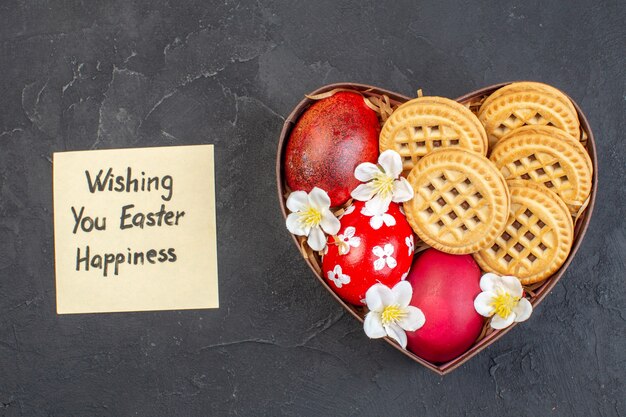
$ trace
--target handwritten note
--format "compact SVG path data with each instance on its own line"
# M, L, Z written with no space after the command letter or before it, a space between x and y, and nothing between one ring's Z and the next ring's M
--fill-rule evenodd
M53 154L55 259L57 307L58 314L211 308L218 308L218 294L213 145L65 152Z

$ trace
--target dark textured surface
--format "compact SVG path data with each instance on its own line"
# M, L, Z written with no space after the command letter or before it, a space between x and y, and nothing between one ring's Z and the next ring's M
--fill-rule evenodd
M426 2L332 1L287 2L133 1L2 1L0 5L0 416L179 416L226 415L360 416L401 415L456 416L626 416L626 291L624 281L626 266L625 132L626 82L626 7L622 1L512 2ZM568 272L530 320L444 379L410 361L383 342L368 342L357 322L347 315L317 283L290 241L276 202L273 167L276 144L283 119L304 93L329 82L350 81L374 84L409 95L422 87L426 93L455 97L480 86L513 79L532 79L548 82L567 91L583 107L597 136L600 184L595 214L583 246ZM56 316L53 265L51 158L52 151L202 143L216 144L220 310L98 315Z

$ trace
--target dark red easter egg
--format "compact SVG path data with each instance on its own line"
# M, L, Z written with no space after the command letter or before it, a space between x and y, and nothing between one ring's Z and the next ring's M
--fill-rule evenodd
M407 279L413 287L413 296L410 304L421 309L426 319L424 326L415 332L407 332L408 349L422 358L434 363L447 362L459 356L471 347L481 332L484 323L483 318L475 311L474 300L481 291L479 284L481 276L481 271L471 255L453 255L444 253L434 249L428 249L420 255L414 263Z
M319 187L327 192L331 200L331 206L337 206L346 202L350 197L350 192L361 183L354 177L354 169L362 162L376 162L378 155L378 138L380 130L380 124L376 113L366 105L362 96L356 93L346 92L338 92L330 97L316 101L299 118L289 137L285 153L284 167L287 184L293 190L302 190L308 192L314 187Z
M372 285L378 282L391 287L406 277L412 262L414 247L414 238L412 230L398 204L392 203L385 215L371 216L364 208L364 203L357 201L347 209L340 221L342 225L337 236L329 238L328 250L323 259L323 275L328 284L344 301L356 305L361 305L367 291Z

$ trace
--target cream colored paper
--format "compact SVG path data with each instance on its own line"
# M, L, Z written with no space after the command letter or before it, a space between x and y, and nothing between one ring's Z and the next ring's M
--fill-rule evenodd
M213 145L65 152L53 154L55 263L57 314L214 308L219 307L218 294ZM132 216L124 220L125 225L131 224L136 213L158 213L153 218L156 224L161 206L166 205L161 218L161 226L121 228L122 207L130 204L136 206L125 211ZM114 181L111 187L120 189L124 184L124 192L110 191L106 182L104 191L90 192L85 171L89 171L92 183L102 168L104 178L110 167L114 176L121 176L123 180ZM80 227L73 233L76 223L72 206L78 215L84 206L83 217L99 218L98 226L102 227L102 219L106 217L106 229L86 232ZM94 256L99 255L108 260L104 254L122 254L126 260L119 264L116 276L113 262L109 264L106 277L103 270L91 266ZM87 245L90 253L90 268L87 272L85 262L78 262L80 268L77 272L77 258L84 258ZM157 256L148 256L150 250L157 250ZM91 222L80 220L88 229ZM141 259L135 252L143 253L143 266ZM170 252L171 248L176 258L174 262ZM142 179L147 179L141 192ZM136 192L134 183L133 179L138 179ZM178 211L178 225L174 224ZM130 182L127 174L131 167ZM168 175L173 187L169 187ZM129 251L131 264L127 261ZM149 182L151 191L146 190ZM171 210L173 215L164 214Z

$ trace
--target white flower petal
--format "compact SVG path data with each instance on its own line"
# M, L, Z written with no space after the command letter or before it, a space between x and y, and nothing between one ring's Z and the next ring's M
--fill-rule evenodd
M474 305L475 309L481 316L488 317L492 316L494 314L494 310L491 304L495 293L489 292L482 292L474 299Z
M388 243L384 245L384 254L388 255L392 255L394 252L394 247L392 244Z
M423 312L418 308L414 306L407 306L405 311L407 315L398 321L398 325L402 328L407 331L416 331L424 325L425 321L425 316Z
M384 256L385 254L384 250L380 246L376 246L372 249L372 253L379 258Z
M377 230L381 228L383 224L383 216L377 215L376 216L372 216L370 219L370 226L375 230Z
M381 172L379 168L374 164L369 162L365 162L357 166L354 173L355 178L362 182L367 182L375 178L375 176Z
M518 304L514 307L513 312L516 316L514 320L517 322L521 322L527 320L531 314L533 309L531 304L525 297L519 300Z
M364 204L368 210L374 214L381 214L386 213L388 209L392 199L392 195L390 193L383 197L379 194L377 194L372 198Z
M386 174L395 179L402 173L403 166L401 156L396 151L392 150L387 150L380 154L378 160L378 164L382 167Z
M291 212L304 211L308 208L308 194L304 191L293 191L289 196L286 202L287 207Z
M387 333L384 328L382 324L381 318L379 314L375 312L369 312L366 316L364 322L364 330L367 336L372 339L385 337Z
M337 288L342 288L343 284L347 284L351 281L350 276L343 274L339 273L333 280L333 281Z
M355 237L351 238L349 243L350 245L351 246L356 248L360 246L361 242L361 238L359 237Z
M352 226L348 227L344 230L344 236L350 238L352 238L355 234L356 229Z
M300 213L292 213L287 216L286 222L286 226L290 233L300 236L308 236L310 229L303 224L300 220Z
M336 265L333 270L334 274L338 275L342 274L342 269L340 265Z
M319 251L323 250L326 245L326 238L323 232L319 226L312 228L308 236L307 242L310 247L315 251Z
M386 258L386 262L387 266L391 269L395 268L397 266L397 262L396 259L390 256Z
M309 194L308 198L310 206L320 211L330 208L330 199L327 193L323 190L317 187L314 187Z
M329 235L333 235L337 234L341 226L340 222L334 215L330 210L326 209L322 211L322 217L320 223L321 228Z
M391 215L387 213L386 213L382 215L382 218L386 226L391 227L396 225L396 221L395 218Z
M393 186L393 196L392 201L398 203L408 201L412 199L414 195L414 191L410 184L405 178L402 177L398 180L394 181Z
M499 276L493 273L485 273L481 278L480 283L480 287L482 291L491 292L495 292L496 288L496 284L498 280Z
M411 256L414 250L414 242L413 235L411 235L405 238L405 244L407 245L408 249L408 256Z
M523 294L523 289L520 281L516 277L510 276L501 276L501 286L510 294L515 297L521 297Z
M373 285L367 290L365 299L367 306L370 311L381 312L384 308L384 307L393 303L393 296L391 291L388 287L382 284L378 283Z
M378 258L378 259L374 261L374 267L375 271L379 271L383 269L385 266L386 262L384 258Z
M369 217L374 216L374 213L370 212L365 205L364 205L361 210L361 214Z
M394 286L391 290L396 304L400 307L403 308L408 306L411 300L413 294L412 287L410 283L405 281L401 281Z
M406 348L407 340L406 334L404 330L400 326L396 324L390 324L384 327L388 336L395 340L404 348Z
M374 195L376 193L376 189L373 185L369 183L365 183L358 186L351 192L351 196L356 200L363 201L367 201L371 199Z
M503 329L509 326L514 322L515 315L516 314L512 313L505 318L503 318L499 315L494 315L491 320L491 327L495 329Z

